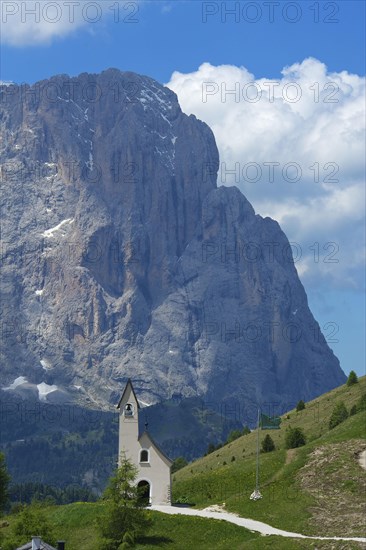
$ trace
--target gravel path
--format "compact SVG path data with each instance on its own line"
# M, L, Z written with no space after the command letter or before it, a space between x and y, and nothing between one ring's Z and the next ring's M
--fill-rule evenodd
M212 506L201 510L181 507L159 505L153 505L150 509L168 514L181 514L191 516L196 516L228 521L229 522L246 528L252 531L258 532L263 535L276 535L291 538L302 538L320 540L337 540L361 542L366 542L366 537L332 537L308 536L296 533L290 532L275 528L262 522L251 519L241 517L235 514L224 511L220 506Z

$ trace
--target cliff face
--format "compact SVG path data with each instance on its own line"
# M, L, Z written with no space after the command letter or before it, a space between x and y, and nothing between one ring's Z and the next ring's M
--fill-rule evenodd
M0 103L2 186L2 339L1 364L3 387L33 393L45 401L75 398L104 405L114 403L128 376L132 378L139 394L148 404L178 393L184 396L203 395L218 402L233 397L245 402L308 399L345 382L338 361L326 343L308 307L306 295L294 266L288 241L275 220L260 218L237 188L215 187L219 158L212 132L205 124L182 113L175 94L149 78L110 69L98 75L83 74L76 78L61 76L29 86L2 86Z

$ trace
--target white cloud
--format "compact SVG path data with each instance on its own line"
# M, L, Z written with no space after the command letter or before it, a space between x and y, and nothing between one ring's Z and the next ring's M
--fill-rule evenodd
M208 63L202 64L196 72L185 74L174 72L167 86L177 93L183 111L207 122L214 132L220 153L220 165L218 184L237 185L252 203L258 213L278 220L289 238L301 245L302 256L297 266L305 282L317 284L322 281L328 285L359 288L363 280L365 179L364 165L365 153L365 78L345 72L329 73L326 66L316 59L310 58L283 69L281 79L275 80L263 78L257 79L243 67L228 65L214 66ZM334 243L339 250L332 256L332 247L326 243ZM314 250L318 245L319 249L318 259ZM236 174L228 175L227 170L233 170Z
M136 7L137 2L130 2L130 8L125 1L109 2L102 0L79 0L72 2L65 0L4 0L0 3L1 17L1 41L6 44L19 47L37 45L47 45L55 39L66 37L82 27L88 28L92 33L96 25L112 19L119 23L126 18L131 17L134 9L133 3Z

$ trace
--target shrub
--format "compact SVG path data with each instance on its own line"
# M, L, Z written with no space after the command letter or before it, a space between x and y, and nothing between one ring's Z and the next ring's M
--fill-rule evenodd
M186 459L184 457L180 456L181 457L178 457L174 460L171 468L171 472L174 473L176 472L187 465L188 463Z
M183 495L174 500L176 504L189 504L190 502L190 498L188 496L184 495Z
M251 431L249 427L248 426L244 426L242 431L242 435L246 435L251 433Z
M296 410L298 412L305 409L305 404L303 400L301 400L297 403Z
M366 393L364 393L360 398L358 402L357 403L357 410L358 412L366 410Z
M231 462L235 461L235 456L232 456L231 461Z
M351 370L348 377L347 382L346 381L347 386L351 386L357 383L358 383L358 378L356 373L354 372L356 371Z
M290 426L287 430L286 434L285 443L287 449L300 447L306 444L306 438L304 433L302 429L300 428L293 428Z
M341 423L348 418L348 412L346 407L343 401L342 402L336 403L332 412L329 422L329 429L332 429Z
M206 453L206 455L210 454L211 453L215 450L215 445L213 443L209 443Z
M355 415L356 413L357 415L358 409L357 411L357 406L355 403L351 408L349 414L351 416Z
M271 452L271 451L275 450L275 446L274 442L272 438L268 433L263 440L261 445L262 447L262 452Z
M7 504L8 500L8 488L10 479L9 475L7 471L4 454L0 452L0 516L3 512Z
M128 544L132 546L133 546L135 542L133 534L129 532L126 532L123 538L123 542Z
M227 439L227 443L230 443L235 440L242 436L242 432L239 430L232 430L229 434Z
M53 526L49 522L42 509L42 505L36 502L35 504L24 506L18 515L12 526L10 534L6 538L2 546L3 550L12 550L25 544L36 533L42 534L42 538L55 545L56 537L53 530Z

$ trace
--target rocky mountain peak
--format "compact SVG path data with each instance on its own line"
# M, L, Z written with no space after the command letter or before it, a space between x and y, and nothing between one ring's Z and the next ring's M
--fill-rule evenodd
M46 400L74 399L104 406L112 404L129 376L146 404L178 393L184 396L204 395L220 400L281 400L313 397L343 382L345 377L309 310L304 290L297 276L288 241L276 222L259 217L237 188L215 186L219 162L214 136L206 124L181 112L175 93L147 77L111 69L95 75L85 73L73 78L63 74L30 86L0 86L0 104L2 188L2 231L3 269L1 291L3 326L2 372L5 387L44 396Z

